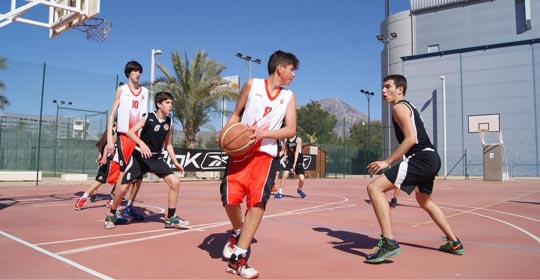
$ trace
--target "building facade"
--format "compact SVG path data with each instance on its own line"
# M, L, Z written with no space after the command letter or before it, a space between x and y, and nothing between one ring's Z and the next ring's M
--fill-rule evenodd
M381 32L384 48L381 54L382 74L404 74L408 80L407 99L415 104L422 114L427 129L443 160L443 168L440 175L482 175L483 155L481 134L468 126L476 116L498 116L499 132L486 131L485 143L502 143L508 176L540 176L539 106L540 96L540 1L532 0L411 0L411 10L388 16L381 24ZM396 146L392 128L388 128L384 141L389 152ZM383 124L390 124L389 107L383 102ZM442 174L443 169L449 173Z

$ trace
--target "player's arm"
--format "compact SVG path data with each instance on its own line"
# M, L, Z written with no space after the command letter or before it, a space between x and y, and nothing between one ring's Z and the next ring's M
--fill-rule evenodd
M168 133L165 139L165 147L174 165L179 172L182 173L184 172L184 169L182 165L178 162L175 154L174 149L172 145L172 136L173 128L171 124L171 128Z
M236 123L240 122L241 118L241 116L244 110L247 103L247 99L252 85L252 79L248 79L243 85L236 102L235 108L224 127L232 123ZM217 143L221 137L222 130L221 129L216 140Z
M297 143L295 151L294 162L293 167L296 167L297 161L298 163L299 154L301 153L302 145L302 141L300 137L297 137L296 142Z
M144 125L146 121L146 116L148 115L146 115L142 118L131 128L129 130L126 135L139 146L140 151L143 158L150 158L152 155L152 153L147 145L138 136L137 138L136 132L140 130Z
M403 141L400 144L391 154L387 159L380 161L373 162L368 165L368 169L371 174L376 174L383 169L387 168L392 163L401 159L405 153L409 151L414 145L416 141L415 138L415 129L413 123L411 119L412 112L409 107L404 104L398 104L394 105L393 112L393 117L395 121L400 128L403 133L404 137Z
M233 123L240 122L241 118L241 116L244 110L247 103L248 96L252 86L253 80L249 78L244 84L237 99L236 105L234 110L231 115L226 125Z
M120 100L121 92L121 87L118 87L115 96L110 113L108 118L107 127L107 141L105 154L109 153L110 154L114 154L115 150L114 144L115 142L113 138L112 132L114 128L114 124L115 118L119 104Z
M257 141L262 138L281 139L290 138L295 135L297 127L297 120L296 101L295 96L296 95L292 94L291 98L287 105L283 126L279 129L275 130L263 130L255 129L255 136Z

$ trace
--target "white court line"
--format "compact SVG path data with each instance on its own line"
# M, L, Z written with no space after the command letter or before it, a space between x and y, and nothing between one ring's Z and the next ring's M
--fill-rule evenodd
M489 204L481 207L474 207L463 205L454 204L448 203L437 203L437 204L457 206L459 207L470 208L470 210L465 210L447 207L440 207L446 209L454 210L458 212L457 214L447 216L446 218L464 214L469 214L478 216L490 219L507 225L521 232L530 237L538 243L540 243L540 238L526 230L518 226L506 221L490 216L474 212L477 211L490 211L502 214L504 214L534 221L538 221L538 220L528 217L507 212L496 210L486 209L489 207L500 204L506 203L510 200L514 200L526 196L537 193L539 192L534 192L522 195L513 198L498 202ZM418 223L414 226L418 226L430 223L433 223L433 221L427 221L429 222Z
M197 225L188 230L176 231L169 233L146 237L122 241L108 243L97 245L89 246L58 252L56 253L59 255L65 255L89 251L113 246L120 245L149 240L181 234L187 233L195 231L204 231L205 229L229 225L231 221L224 221L222 222L217 222L206 224ZM263 219L281 216L291 215L309 211L311 212L328 210L328 208L321 208L325 207L348 202L349 200L348 198L339 196L334 196L342 199L342 201L335 202L323 204L321 205L308 207L295 210L268 215L263 216ZM106 238L104 237L91 237L93 239ZM329 208L334 209L335 207Z
M0 234L4 235L6 237L24 245L53 258L65 263L85 272L101 279L114 279L112 278L82 265L73 261L41 248L21 239L6 233L0 230Z

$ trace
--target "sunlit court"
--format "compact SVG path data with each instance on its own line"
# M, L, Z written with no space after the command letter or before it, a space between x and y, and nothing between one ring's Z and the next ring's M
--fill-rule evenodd
M538 181L518 180L502 182L488 182L480 180L437 180L433 197L443 210L465 247L465 255L459 256L437 251L442 242L441 232L422 209L417 207L414 196L400 195L397 207L392 210L395 235L403 250L401 254L377 265L365 263L364 259L376 244L380 230L365 190L370 178L346 178L342 179L307 179L305 190L307 198L301 199L294 190L295 179L290 179L281 200L270 199L264 219L250 249L254 254L249 261L259 269L261 279L370 279L374 278L399 279L491 279L495 278L516 279L537 278L539 269L534 265L540 258L540 239L538 225L540 221ZM143 185L135 208L147 216L144 222L118 226L110 231L103 228L103 218L108 211L104 205L110 186L101 186L96 203L87 203L81 211L73 211L73 205L85 184L69 185L52 182L39 186L15 186L4 182L0 188L0 216L1 232L0 243L4 253L0 258L2 266L0 277L6 279L33 279L38 278L61 279L235 279L239 277L225 273L226 262L220 255L230 233L230 225L222 207L219 195L219 181L183 181L177 214L191 221L191 228L186 230L164 229L162 222L167 192L165 183L148 182Z

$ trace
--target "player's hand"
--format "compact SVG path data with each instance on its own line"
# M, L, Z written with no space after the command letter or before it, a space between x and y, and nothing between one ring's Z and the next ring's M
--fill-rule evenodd
M114 155L115 151L115 145L112 143L107 143L106 148L105 147L106 151L105 155L106 154L109 154Z
M106 156L102 156L99 160L99 161L98 163L103 165L107 163L107 158Z
M143 143L139 148L140 148L140 151L143 158L150 158L152 157L152 153L147 145Z
M389 166L389 163L385 160L383 161L376 161L371 163L367 166L368 172L372 175L374 175L378 173Z
M253 126L250 127L250 128L252 132L250 144L252 145L258 141L258 140L263 138L262 133L263 135L264 130L261 129L255 125Z
M173 163L178 171L178 172L183 173L184 171L184 169L182 165L181 166L178 162L174 163L173 161Z

